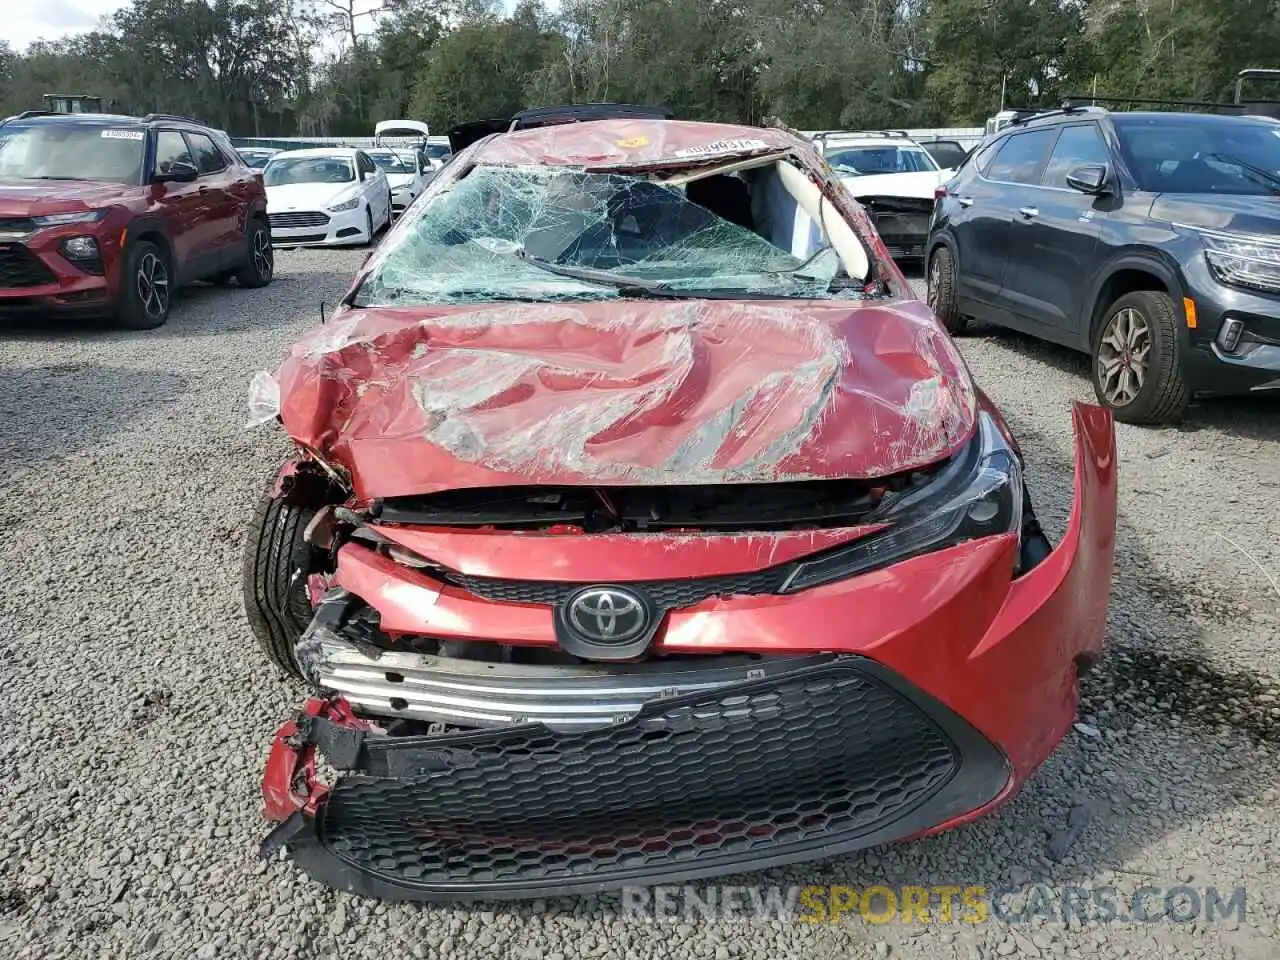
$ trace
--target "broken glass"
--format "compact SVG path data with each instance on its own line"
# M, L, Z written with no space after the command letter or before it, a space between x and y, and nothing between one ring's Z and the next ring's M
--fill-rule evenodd
M843 276L839 258L828 247L805 259L791 255L748 227L738 225L688 200L683 189L648 177L539 167L478 167L445 192L429 198L419 214L398 236L390 239L354 298L355 306L395 306L504 300L590 300L643 295L646 287L665 296L706 293L830 299L861 297L862 284Z

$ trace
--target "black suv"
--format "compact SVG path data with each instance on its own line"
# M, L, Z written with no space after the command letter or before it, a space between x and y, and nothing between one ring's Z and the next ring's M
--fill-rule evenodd
M961 332L970 316L1088 352L1096 394L1123 421L1149 425L1179 420L1194 394L1237 394L1280 386L1280 122L1265 118L1182 113L1110 112L1094 107L1071 107L1019 120L978 147L941 191L935 205L927 249L929 303L952 332Z

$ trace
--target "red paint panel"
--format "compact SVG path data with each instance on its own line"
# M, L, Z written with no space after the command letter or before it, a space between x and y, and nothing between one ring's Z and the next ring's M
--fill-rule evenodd
M470 159L482 164L513 165L611 167L639 167L670 163L687 165L699 162L732 160L752 153L794 149L803 142L779 129L696 122L634 119L616 119L566 124L513 132L493 139L478 147Z

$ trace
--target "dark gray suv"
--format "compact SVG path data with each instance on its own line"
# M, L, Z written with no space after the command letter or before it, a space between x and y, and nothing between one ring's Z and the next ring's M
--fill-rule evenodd
M1193 396L1280 389L1280 122L1264 118L1181 113L1115 112L1078 106L1021 120L976 148L937 197L927 247L930 306L955 334L973 317L1088 352L1097 397L1125 422L1160 425L1180 419Z

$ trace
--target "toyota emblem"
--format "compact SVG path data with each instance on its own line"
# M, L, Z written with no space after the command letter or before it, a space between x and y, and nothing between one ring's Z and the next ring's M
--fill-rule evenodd
M583 639L602 644L624 644L636 639L645 633L649 626L650 616L648 609L637 594L624 588L600 586L584 589L571 598L567 606L567 618L570 625Z

